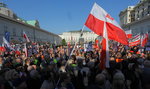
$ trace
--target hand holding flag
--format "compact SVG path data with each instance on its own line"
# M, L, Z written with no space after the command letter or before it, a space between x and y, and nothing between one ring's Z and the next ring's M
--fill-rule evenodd
M28 37L24 31L23 32L23 37L27 40L25 41L30 42L29 38Z

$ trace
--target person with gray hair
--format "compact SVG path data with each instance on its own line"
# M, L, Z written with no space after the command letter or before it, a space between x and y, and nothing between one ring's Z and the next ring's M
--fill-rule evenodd
M124 75L121 71L116 73L115 73L113 77L112 89L125 89L125 85L124 82L125 84L125 79Z
M97 74L95 78L95 84L88 86L87 89L106 89L105 85L106 79L105 75L101 73L102 74Z

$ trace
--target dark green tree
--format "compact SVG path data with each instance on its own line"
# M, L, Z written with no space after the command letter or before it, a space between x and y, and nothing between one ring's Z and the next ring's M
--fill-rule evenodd
M62 39L62 44L63 46L67 45L66 40L64 39Z

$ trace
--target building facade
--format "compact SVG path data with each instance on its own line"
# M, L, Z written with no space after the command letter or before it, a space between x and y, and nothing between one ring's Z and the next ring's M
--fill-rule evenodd
M27 21L20 18L15 15L12 11L7 8L5 4L1 3L0 4L0 43L2 43L2 37L6 34L4 33L9 32L10 34L10 41L14 41L23 42L26 40L23 37L23 31L25 32L31 41L38 42L48 42L53 43L60 44L61 40L61 39L62 38L57 35L53 33L52 33L40 28L39 23L37 20Z
M120 23L123 29L126 30L132 30L133 35L137 34L138 33L142 33L149 32L150 30L150 0L140 0L140 1L137 5L133 6L128 6L128 8L123 11L121 11L119 15L120 19Z
M79 41L79 37L83 43L87 43L91 41L94 42L95 40L98 36L99 35L97 35L93 32L87 31L83 31L83 34L81 39L80 37L81 31L80 30L78 31L73 31L65 32L59 35L62 39L65 39L68 44L68 42L73 44L74 44L74 43Z

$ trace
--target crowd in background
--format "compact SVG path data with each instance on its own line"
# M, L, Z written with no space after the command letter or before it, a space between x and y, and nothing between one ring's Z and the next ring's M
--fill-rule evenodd
M129 47L122 45L115 46L111 43L109 48L110 57L110 62L109 60L110 67L102 70L100 68L100 56L101 48L94 48L89 51L84 51L84 47L79 45L75 47L75 50L73 50L74 46L58 46L47 44L39 45L36 43L34 44L27 44L28 56L24 51L24 46L20 44L18 51L14 51L8 50L1 52L0 61L0 89L150 89L150 51L142 49L138 46L133 47ZM74 52L70 56L72 49Z

